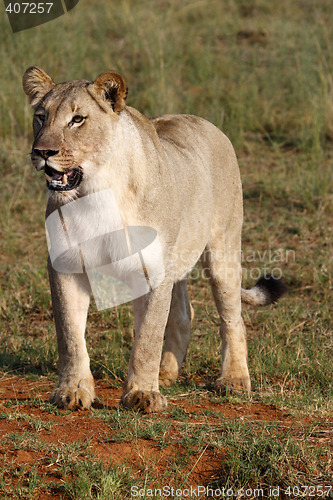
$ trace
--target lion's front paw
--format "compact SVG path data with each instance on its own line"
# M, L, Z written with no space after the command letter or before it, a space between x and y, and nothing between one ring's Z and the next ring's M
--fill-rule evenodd
M121 398L121 404L128 408L132 408L136 410L140 410L146 413L161 412L167 408L167 400L161 393L157 392L152 392L136 390L130 392Z
M224 395L234 393L245 392L250 393L251 389L251 385L250 378L246 377L242 378L231 378L221 377L216 380L215 385L215 390Z
M53 390L49 397L49 402L56 404L59 408L64 409L88 409L91 405L95 398L95 395L93 386L89 388L81 386L80 382L77 387L59 387Z

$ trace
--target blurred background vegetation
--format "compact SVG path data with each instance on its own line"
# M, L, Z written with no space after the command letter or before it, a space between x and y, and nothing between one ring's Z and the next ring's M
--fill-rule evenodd
M56 81L80 78L94 79L99 73L114 68L125 75L130 90L128 102L150 116L167 112L195 113L208 119L224 129L239 149L251 134L259 134L280 144L320 149L326 141L333 139L332 77L331 72L333 60L332 8L330 0L305 0L297 2L262 0L245 1L241 0L156 1L116 0L109 2L98 2L94 0L81 0L80 4L66 15L34 29L12 34L6 15L1 15L1 54L2 68L0 80L1 137L28 135L30 128L30 116L20 83L23 72L30 65L39 65L52 75Z

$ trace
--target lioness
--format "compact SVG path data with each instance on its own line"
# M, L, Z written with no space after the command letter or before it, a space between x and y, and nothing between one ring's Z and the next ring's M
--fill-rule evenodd
M121 400L122 405L148 412L161 411L167 407L167 400L159 391L159 383L168 384L177 379L185 357L190 337L191 311L187 291L187 277L199 257L209 278L221 322L222 354L221 373L215 384L218 390L250 390L251 385L247 363L246 333L241 316L241 299L255 305L264 305L276 301L283 291L283 283L272 278L262 279L249 291L241 289L241 262L242 192L239 169L233 147L225 135L212 124L199 117L187 115L165 115L150 120L126 104L127 88L123 77L115 72L104 72L94 81L78 80L57 84L41 69L35 66L27 69L23 77L23 87L34 110L33 128L35 140L32 147L31 162L37 170L44 170L48 192L47 216L65 204L111 187L124 226L147 226L156 230L162 249L164 269L164 278L158 286L134 300L135 338ZM58 387L50 394L50 401L62 408L88 408L95 399L94 384L84 337L91 291L86 273L69 273L56 271L49 260L48 267L58 344L60 375ZM100 259L99 253L107 250L98 248L92 258ZM106 217L113 217L106 208Z

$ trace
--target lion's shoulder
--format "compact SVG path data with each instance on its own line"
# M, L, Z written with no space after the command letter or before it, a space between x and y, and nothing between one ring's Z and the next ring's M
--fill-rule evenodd
M206 146L209 142L214 149L218 143L225 142L226 138L222 132L214 125L205 119L194 115L186 114L167 114L155 117L149 120L156 131L158 137L161 142L172 144L182 150L192 154L199 149Z
M204 119L200 117L194 115L186 114L165 114L155 117L151 118L150 121L156 130L160 137L164 137L169 136L182 130L187 131L190 129L212 125Z

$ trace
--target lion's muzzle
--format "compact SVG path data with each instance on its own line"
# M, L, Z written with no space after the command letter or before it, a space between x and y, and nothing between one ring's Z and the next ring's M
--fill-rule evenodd
M59 192L65 191L69 191L75 189L80 183L82 179L82 169L79 167L62 172L55 169L46 164L44 170L48 189Z
M50 190L60 192L73 190L80 184L83 175L81 167L68 168L68 167L63 170L59 170L51 166L59 152L59 151L33 148L31 155L31 159L34 166L39 171L44 169L47 187ZM68 158L66 162L68 165ZM70 163L72 163L71 159Z

